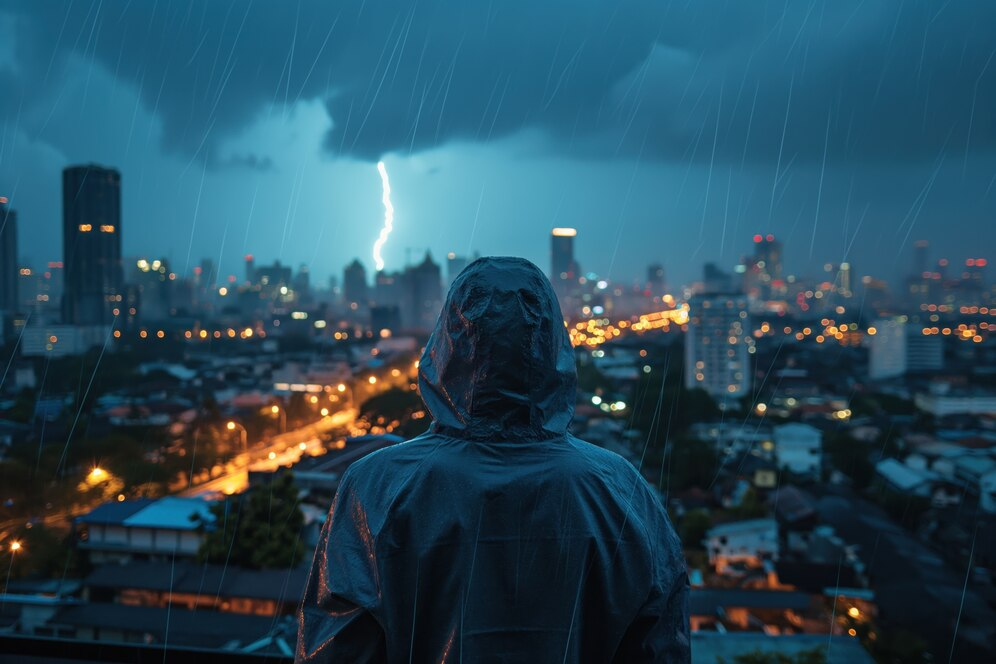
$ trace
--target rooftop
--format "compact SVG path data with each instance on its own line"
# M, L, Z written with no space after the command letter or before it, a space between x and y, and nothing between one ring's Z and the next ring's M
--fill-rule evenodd
M200 526L195 517L208 521L213 518L210 512L211 502L196 498L184 498L171 496L156 500L146 498L116 502L107 502L75 520L79 523L94 525L116 525L128 527L180 530L195 530Z

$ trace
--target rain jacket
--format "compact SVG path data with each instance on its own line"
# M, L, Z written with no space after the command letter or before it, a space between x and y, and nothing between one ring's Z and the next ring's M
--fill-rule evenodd
M689 663L688 582L680 543L657 495L628 461L567 434L574 407L576 383L574 356L557 301L548 280L531 262L514 258L482 258L469 265L455 281L419 364L420 393L434 420L427 434L372 454L353 464L343 476L316 552L300 615L296 660L303 662L674 662Z

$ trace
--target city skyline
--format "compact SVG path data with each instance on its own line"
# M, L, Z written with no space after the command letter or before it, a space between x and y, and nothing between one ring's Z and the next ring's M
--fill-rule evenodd
M978 268L984 268L989 260L984 252L975 251L962 256L945 256L937 251L933 240L920 238L909 242L903 255L892 261L892 275L883 274L880 263L873 263L871 268L855 270L850 260L835 262L813 260L801 272L784 268L781 257L784 247L782 240L771 233L748 232L741 240L744 249L732 262L719 264L718 268L738 272L742 269L749 270L753 260L752 252L761 251L760 257L765 257L766 245L777 244L778 274L769 276L762 266L761 271L765 279L788 277L803 279L819 279L830 265L836 272L843 268L848 280L858 282L862 276L870 276L898 286L911 275L923 271L917 267L934 269L939 264L946 266L974 265L981 258ZM245 272L244 261L250 257L262 263L282 264L291 269L307 268L317 278L315 284L329 284L330 279L341 283L344 270L358 260L370 274L369 285L374 285L377 270L373 268L372 256L363 256L358 246L354 256L340 265L297 263L286 262L278 256L267 257L267 253L257 254L247 244L248 252L229 262L219 261L222 267L212 267L212 280L218 286ZM648 268L661 268L667 288L674 289L705 281L708 287L709 278L702 276L717 267L714 261L707 260L697 263L689 261L669 265L652 258L644 267L627 267L631 275L621 279L591 271L582 270L577 277L592 274L620 283L637 284L644 283ZM210 261L214 264L215 257L207 256L196 258L192 252L181 263L172 252L152 249L148 247L121 247L127 223L122 223L121 202L114 211L115 223L106 226L113 229L117 223L123 226L111 232L117 244L117 261L140 260L157 258L166 260L181 278L193 278L199 275L201 261ZM424 255L431 254L441 266L453 255L465 260L471 255L495 255L479 249L472 249L464 253L453 251L438 252L432 247L405 247L403 262L384 266L384 273L396 272L416 266ZM570 242L572 263L575 257L574 242L582 238L582 233L574 227L559 227L550 229L538 229L544 241L552 231L554 242ZM66 245L57 257L40 258L34 261L27 257L15 232L14 239L19 253L17 267L35 268L66 259ZM122 174L115 168L91 163L67 166L63 173L63 179L67 173L96 171L110 173L116 178L120 196ZM554 279L556 270L549 253L545 257L527 256ZM16 223L17 211L5 196L4 208L12 224ZM62 219L60 230L65 234L72 225L66 216L68 212L64 209L59 212ZM788 251L789 265L799 265L798 257ZM63 188L62 194L64 207L72 200ZM743 274L729 274L728 278L739 280L743 278ZM676 281L672 274L686 275L682 281ZM577 267L586 262L578 256ZM185 273L178 265L187 265ZM538 237L531 247L541 242ZM848 283L848 291L854 287ZM595 259L594 251L589 258ZM539 255L543 251L532 251Z

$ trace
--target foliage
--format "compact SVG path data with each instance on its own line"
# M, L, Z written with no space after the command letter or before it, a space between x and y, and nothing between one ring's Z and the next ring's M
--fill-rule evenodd
M594 392L600 388L605 388L609 383L603 373L590 360L586 362L579 362L577 368L577 383L579 391L586 392Z
M706 533L712 525L712 519L708 511L704 509L695 509L687 512L682 518L680 522L679 529L680 539L685 547L700 549Z
M302 560L305 550L301 534L305 519L299 505L298 490L289 474L280 473L268 485L253 487L243 494L229 497L212 506L213 524L201 524L207 534L197 555L201 562L232 565L254 569L295 567Z
M680 437L671 441L663 458L661 489L665 491L680 491L694 486L705 489L709 488L715 478L719 462L718 456L710 443L684 437Z
M80 569L81 561L70 539L70 535L57 532L42 525L35 525L30 528L23 528L9 539L21 543L21 548L15 555L12 564L9 546L0 548L0 566L9 568L11 578L59 578L75 576Z
M757 650L733 656L732 664L826 664L826 652L821 648L814 648L790 654ZM720 664L725 664L725 660L721 656L718 660Z
M746 491L740 504L732 508L729 512L736 517L736 520L746 520L763 517L768 514L768 510L763 501L762 501L753 487Z
M685 432L693 424L712 420L720 416L719 407L706 391L700 389L686 390L683 385L682 356L683 351L679 344L675 344L651 365L651 373L641 373L630 399L633 410L633 426L647 437L650 449L661 448L666 440Z
M864 641L875 660L881 664L913 664L933 662L934 658L929 654L927 643L920 635L906 630L880 630L875 640Z
M401 423L394 432L404 437L411 437L420 434L425 431L429 423L429 418L425 415L419 419L412 419L413 414L420 411L424 413L424 405L416 391L393 388L363 401L360 407L360 416L371 422L377 422L380 417L385 422L397 421Z
M899 493L881 483L877 482L873 485L873 494L876 501L893 519L908 529L916 530L925 514L930 510L930 499L921 496Z
M867 487L875 477L875 468L869 457L869 446L865 443L861 442L846 434L827 436L824 448L835 468L851 478L856 488L863 489Z

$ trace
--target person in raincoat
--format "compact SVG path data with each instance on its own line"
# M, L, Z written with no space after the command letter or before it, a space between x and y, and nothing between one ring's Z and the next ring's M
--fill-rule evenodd
M318 545L300 612L296 662L375 662L689 662L688 579L679 541L658 495L631 464L618 455L573 437L567 430L574 410L576 383L574 356L557 300L548 280L534 264L519 258L479 258L456 278L419 363L419 392L434 420L427 434L366 456L344 472Z

